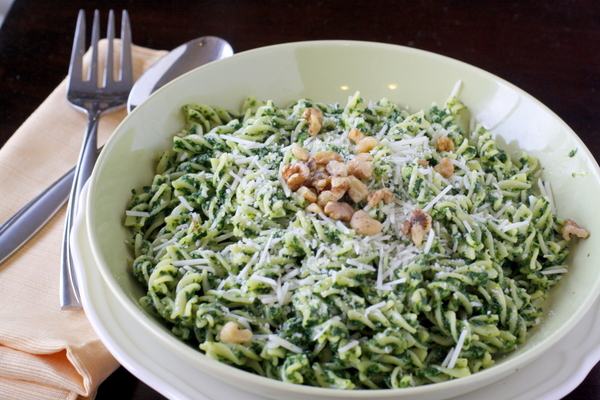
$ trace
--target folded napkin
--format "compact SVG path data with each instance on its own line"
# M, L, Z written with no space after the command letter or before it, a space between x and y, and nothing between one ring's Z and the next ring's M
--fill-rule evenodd
M93 398L100 383L112 373L119 365L104 346L89 324L84 311L60 310L59 291L60 254L66 205L39 233L0 267L0 398L23 399L64 399ZM26 121L0 150L0 223L5 221L36 195L75 165L81 145L87 119L84 113L70 106L66 98L67 80L64 80ZM134 79L167 52L133 46ZM99 125L99 142L103 143L127 114L123 109L103 116Z

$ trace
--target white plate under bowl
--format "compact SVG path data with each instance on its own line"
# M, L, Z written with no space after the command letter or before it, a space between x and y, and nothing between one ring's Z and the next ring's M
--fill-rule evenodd
M252 50L201 67L166 85L133 111L116 130L102 151L91 179L86 206L87 229L93 257L110 291L120 304L123 312L136 319L144 328L143 335L152 335L183 360L220 379L268 397L290 399L325 398L334 399L351 398L388 399L392 398L441 399L457 396L493 383L522 368L551 349L587 312L600 292L600 278L597 261L600 257L600 236L593 231L600 225L600 216L596 204L600 194L600 172L594 158L573 131L559 118L531 96L500 78L467 64L435 54L405 47L375 43L344 41L319 41L287 44ZM552 290L548 307L542 323L534 329L526 342L491 368L457 380L412 388L365 391L344 391L295 385L261 377L231 367L205 356L181 342L139 305L138 300L144 293L124 263L130 254L123 241L131 235L123 225L123 211L131 196L131 189L147 184L153 176L156 153L169 147L172 135L180 130L183 123L179 107L190 102L200 102L237 110L249 94L284 106L297 98L308 97L316 101L343 103L357 89L367 101L384 97L415 110L429 108L432 102L443 103L459 80L464 82L459 97L469 108L472 116L494 130L499 143L514 156L519 156L518 147L541 160L547 180L551 183L559 216L580 222L592 232L589 239L576 242L568 262L571 267L566 277ZM572 158L568 155L574 150L578 150Z

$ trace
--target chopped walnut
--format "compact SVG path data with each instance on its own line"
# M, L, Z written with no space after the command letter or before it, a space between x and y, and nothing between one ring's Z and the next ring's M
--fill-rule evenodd
M237 323L232 321L228 321L222 328L220 332L220 341L224 343L243 343L247 342L251 340L253 335L252 331L246 329L240 330Z
M371 236L381 232L382 228L382 224L377 220L372 218L363 210L359 210L354 213L350 221L350 226L359 234L367 236Z
M325 190L325 189L330 183L330 175L323 166L319 166L312 173L307 183L307 186L311 186L315 188L319 191Z
M440 162L434 168L435 172L436 171L445 178L448 178L453 175L454 171L454 166L451 161L451 159L447 157L443 157Z
M350 221L355 212L354 208L349 204L345 202L330 202L325 205L324 210L325 215L326 215L333 219L338 220L346 221L346 222Z
M402 222L400 226L400 230L403 234L407 236L410 234L411 228L411 224L409 220L406 220Z
M580 238L586 238L590 235L585 229L580 227L576 222L570 219L565 219L563 227L561 233L566 241L570 241L570 235L575 235Z
M355 156L353 160L359 162L369 162L373 161L373 158L371 154L369 153L360 153Z
M348 169L347 165L342 162L341 162L334 160L328 163L326 167L327 172L328 172L332 175L342 176L344 177L348 176Z
M388 189L375 190L370 196L367 185L360 179L366 179L371 177L373 173L371 162L373 158L369 151L379 144L375 137L366 137L357 129L353 129L348 133L349 138L357 143L356 150L358 154L349 162L345 163L342 155L335 151L319 151L311 156L308 150L296 145L292 147L292 153L298 161L284 166L282 170L282 177L289 188L304 198L308 204L305 208L306 212L323 213L333 219L348 222L353 229L359 234L366 235L373 235L379 233L382 228L382 224L369 216L363 209L357 213L350 202L358 203L369 197L369 202L372 207L382 200L388 203L393 201L396 196ZM309 123L323 113L313 108L306 110L305 117Z
M294 172L292 168L293 166L293 164L288 164L284 165L281 171L281 174L284 180L287 180Z
M419 165L427 167L428 165L429 167L429 162L428 160L420 159L417 162Z
M345 193L341 191L326 190L321 192L318 196L317 200L317 204L322 207L325 207L327 203L332 202L336 202L341 199L344 195Z
M363 139L359 142L356 145L355 151L358 153L365 153L369 152L378 145L378 141L375 137L369 136Z
M454 151L455 146L453 140L446 136L438 139L437 144L437 148L439 152L443 152L444 151L449 152Z
M323 210L321 206L320 206L316 203L311 203L306 207L306 211L318 214L321 213L323 213Z
M290 189L290 190L295 191L299 189L307 180L310 174L310 170L305 162L300 161L292 164L288 164L283 167L282 172L282 176L284 180Z
M315 189L309 188L305 186L301 186L296 192L300 195L307 201L311 203L315 203L317 200L317 194Z
M348 196L352 199L353 202L358 203L367 197L369 193L368 188L365 183L364 183L353 175L351 175L347 178L349 178L350 185L347 191Z
M373 168L370 162L364 160L364 158L358 156L353 159L347 163L348 173L360 179L366 179L372 176L373 172Z
M410 235L411 239L416 246L420 246L426 233L431 229L432 220L430 216L425 212L417 208L412 212L408 221L405 221L401 224L400 229L406 236Z
M336 161L343 162L343 157L338 153L334 151L320 151L316 153L313 156L318 166L319 165L326 165L330 162L332 161Z
M318 134L321 129L322 125L323 115L321 110L311 107L306 109L303 116L308 122L309 127L308 132L310 136L314 136Z
M310 172L313 172L317 170L317 164L315 159L313 158L315 157L309 157L309 158L306 162L308 167L309 167Z
M379 189L374 191L369 194L367 198L367 202L370 207L374 207L382 200L387 204L388 204L394 201L395 197L392 191L388 188Z
M358 144L361 140L365 138L364 134L358 129L357 128L353 128L349 131L348 136L348 138Z
M308 150L298 146L293 146L291 150L293 155L300 161L308 161L310 157L310 154Z
M335 192L342 192L345 194L348 189L349 189L351 182L350 183L350 178L345 176L332 176L331 179L331 190Z
M312 181L312 186L318 191L316 192L321 192L325 190L329 190L331 187L331 179L332 179L330 175L319 174L317 178L316 176Z

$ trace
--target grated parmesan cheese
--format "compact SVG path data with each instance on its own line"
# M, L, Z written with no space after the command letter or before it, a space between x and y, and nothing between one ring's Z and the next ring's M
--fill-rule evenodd
M468 330L467 329L463 329L460 335L451 357L448 363L448 368L452 369L453 368L454 368L456 362L459 356L466 337L468 332Z
M268 337L269 341L275 345L275 348L279 346L284 348L295 353L299 354L303 352L301 348L280 337L276 335L270 334Z
M338 352L340 353L344 353L357 346L360 342L357 340L352 340L345 345L341 347L338 348Z

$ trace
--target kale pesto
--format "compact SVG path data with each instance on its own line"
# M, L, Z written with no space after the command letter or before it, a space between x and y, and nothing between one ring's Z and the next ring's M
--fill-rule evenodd
M147 291L139 303L163 321L173 333L208 356L245 371L296 384L345 389L403 388L436 383L466 376L494 365L494 355L508 352L527 339L528 330L539 323L546 295L567 271L568 240L560 233L565 221L557 218L537 159L524 153L515 160L493 140L492 133L477 123L467 132L457 124L465 107L453 94L445 104L414 112L387 99L369 102L356 93L343 105L300 99L284 107L249 97L239 112L193 103L182 108L185 125L173 138L172 146L157 157L156 176L143 187L132 190L132 199L125 213L125 225L131 229L131 273ZM347 222L307 210L310 200L289 188L282 176L283 166L298 160L294 148L301 147L311 155L324 151L336 152L344 164L354 159L358 143L348 138L352 128L377 141L369 153L373 174L361 180L370 193L388 188L394 198L369 205L367 198L350 204L354 211L361 210L381 224L381 232L367 236L357 233ZM430 218L421 242L402 223L410 222L415 209ZM224 340L223 328L228 323L252 333L249 340ZM318 134L310 135L305 110L317 108L323 116Z

